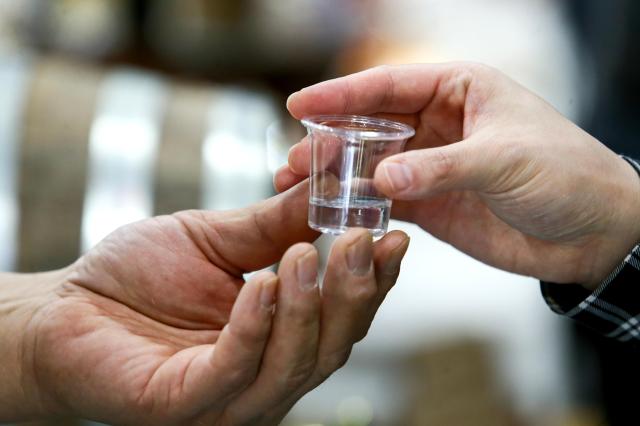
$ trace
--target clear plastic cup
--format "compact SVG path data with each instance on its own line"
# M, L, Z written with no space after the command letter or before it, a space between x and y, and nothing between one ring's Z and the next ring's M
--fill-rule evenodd
M381 160L403 151L406 140L415 134L414 129L407 125L387 120L369 117L348 115L308 116L301 121L308 131L312 149L310 177L309 222L310 227L324 233L341 234L351 227L365 227L375 236L382 236L387 230L392 201L377 190L373 184L374 171Z

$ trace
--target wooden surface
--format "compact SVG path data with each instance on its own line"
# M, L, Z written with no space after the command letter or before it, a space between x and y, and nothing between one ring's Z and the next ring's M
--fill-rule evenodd
M89 135L98 88L102 74L99 70L59 59L43 59L38 63L28 97L24 123L24 138L21 149L19 186L20 216L18 270L23 272L49 270L66 266L76 259L79 252L81 219L86 176L87 150Z

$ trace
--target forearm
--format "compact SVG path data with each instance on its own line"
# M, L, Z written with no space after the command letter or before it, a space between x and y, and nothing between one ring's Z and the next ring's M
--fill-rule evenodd
M632 341L637 344L640 339L640 331L636 319L640 311L640 294L636 285L640 276L640 234L637 219L640 215L640 181L638 177L640 166L636 161L625 157L631 167L624 168L629 174L628 181L631 189L625 194L621 193L618 211L624 213L619 216L622 231L610 238L612 242L609 249L600 252L608 263L589 285L561 285L542 282L541 287L545 300L555 312L571 317L604 335L623 341Z
M0 422L26 420L45 417L48 413L48 408L40 393L33 366L37 339L38 322L44 316L43 309L54 295L54 289L60 276L60 271L36 274L18 274L0 273Z

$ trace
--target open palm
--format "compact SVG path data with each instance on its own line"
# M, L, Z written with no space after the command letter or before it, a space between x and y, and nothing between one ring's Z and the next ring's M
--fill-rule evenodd
M54 299L41 310L33 365L44 402L62 414L69 413L118 424L277 424L299 397L318 384L345 362L352 345L365 334L375 310L395 280L403 252L396 255L396 269L387 275L384 268L399 243L406 250L404 235L394 234L373 246L365 231L350 232L335 244L327 273L326 298L338 298L338 306L326 306L316 284L317 254L310 244L291 244L317 236L306 226L307 187L303 184L280 196L245 210L226 212L189 211L146 220L118 229L68 269ZM343 259L352 245L371 267L350 273ZM349 309L351 313L340 326L320 318L327 309ZM257 273L245 285L243 273L271 265L282 258L277 276L271 272ZM353 301L353 290L359 294L355 305L346 306Z

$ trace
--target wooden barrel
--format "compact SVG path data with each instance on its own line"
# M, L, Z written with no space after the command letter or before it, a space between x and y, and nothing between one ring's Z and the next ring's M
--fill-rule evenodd
M230 208L248 204L271 195L271 176L267 168L266 127L281 114L269 93L244 88L180 82L146 72L122 68L105 69L56 57L45 57L32 60L21 114L16 114L14 120L20 120L20 137L14 152L16 186L13 197L20 213L13 269L26 272L53 269L68 265L102 236L118 226L143 217L192 208ZM9 215L3 205L0 191L0 212L6 220ZM0 238L0 245L7 246L11 240Z
M20 147L19 168L19 198L20 220L17 267L18 271L34 271L58 268L73 262L78 257L87 159L87 142L98 90L103 74L103 70L55 58L45 58L36 63L25 106L23 136Z

